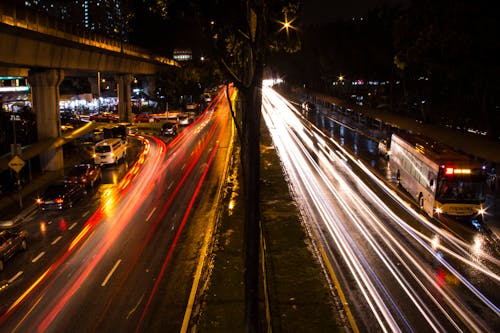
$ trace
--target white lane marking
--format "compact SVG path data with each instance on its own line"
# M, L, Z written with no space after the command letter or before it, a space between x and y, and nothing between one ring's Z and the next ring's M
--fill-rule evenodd
M8 284L12 284L17 278L23 274L23 271L20 271L10 279L8 280Z
M86 211L82 216L84 217L88 215L89 213L89 211Z
M115 264L104 280L101 284L102 287L104 287L107 283L109 279L110 279L114 272L117 268L120 263L121 263L121 259L119 259Z
M72 224L68 229L68 230L72 230L77 224L76 222Z
M51 245L55 245L58 241L62 239L62 236L58 236L57 238L52 241Z
M33 259L32 260L33 263L37 262L43 255L44 257L45 252L43 251L40 253Z
M129 312L126 317L128 319L137 309L140 304L141 304L144 297L144 294L142 294L136 305Z
M148 222L151 217L156 210L158 208L154 207L151 211L146 219L146 222Z

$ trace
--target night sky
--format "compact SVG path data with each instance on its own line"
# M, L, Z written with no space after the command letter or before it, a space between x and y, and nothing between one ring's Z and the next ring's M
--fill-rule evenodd
M371 9L384 4L390 6L401 4L407 4L410 0L304 0L303 5L303 20L305 24L320 24L342 19L348 19L361 16Z

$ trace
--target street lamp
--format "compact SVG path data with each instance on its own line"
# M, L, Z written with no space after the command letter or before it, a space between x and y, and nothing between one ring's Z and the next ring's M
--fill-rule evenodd
M292 24L295 20L296 18L289 20L287 16L287 12L285 10L284 17L284 21L280 21L278 20L276 21L282 25L278 32L280 32L283 30L285 30L288 38L289 34L289 30L291 29L296 30L296 26L295 28Z
M344 94L344 82L345 78L344 75L341 74L338 76L340 95L342 98Z

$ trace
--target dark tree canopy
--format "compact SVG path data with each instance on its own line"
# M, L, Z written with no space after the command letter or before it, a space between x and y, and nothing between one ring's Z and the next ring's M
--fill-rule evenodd
M336 95L346 99L353 95L364 95L365 100L370 99L369 106L386 105L393 112L403 113L423 121L435 123L465 130L472 127L486 132L493 137L499 138L500 115L498 111L499 97L499 43L497 35L500 23L490 1L442 0L410 1L409 7L379 7L367 13L362 20L337 21L330 24L305 26L301 32L303 43L301 52L285 57L276 57L272 62L273 67L284 76L287 82ZM341 74L349 82L355 80L389 82L391 86L375 87L346 85L344 91L339 91L333 86Z

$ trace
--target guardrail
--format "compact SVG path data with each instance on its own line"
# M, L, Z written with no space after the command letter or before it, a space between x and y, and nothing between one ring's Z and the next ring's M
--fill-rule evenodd
M42 13L17 4L6 1L0 3L0 22L10 26L35 32L70 41L87 46L95 47L113 52L115 52L167 65L179 67L179 64L174 60L153 54L147 50L127 43L121 40L112 39L84 29L82 27L56 19Z

